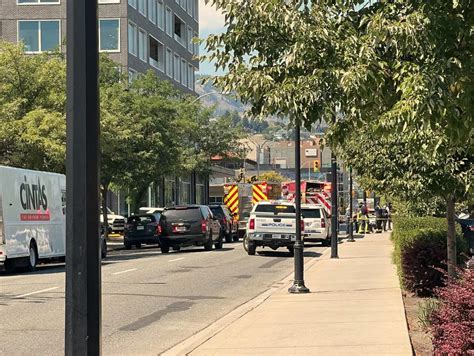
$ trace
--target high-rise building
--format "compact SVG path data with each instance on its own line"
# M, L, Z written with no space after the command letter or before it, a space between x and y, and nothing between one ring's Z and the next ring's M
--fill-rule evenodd
M150 69L154 70L159 77L170 80L174 85L186 93L194 94L195 72L200 64L195 58L198 54L198 45L191 40L198 36L199 29L198 18L198 0L99 0L99 51L108 53L111 58L121 64L123 70L126 70L131 78ZM0 38L10 42L23 42L26 52L33 54L57 49L66 50L66 12L67 0L2 0L0 4Z

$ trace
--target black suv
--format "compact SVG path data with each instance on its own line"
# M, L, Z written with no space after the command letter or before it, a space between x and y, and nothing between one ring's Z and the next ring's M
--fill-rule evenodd
M225 242L229 243L233 241L238 241L237 234L235 230L235 226L233 222L233 219L228 209L225 205L209 205L209 207L214 216L218 219L221 226L221 234L225 237Z
M160 237L160 246L162 253L168 253L171 246L174 250L178 250L182 247L197 245L202 245L206 251L212 250L213 244L217 250L222 248L223 241L220 232L221 227L218 220L213 215L209 208L204 205L187 205L185 206L169 207L164 210L161 217L160 223L162 227L162 234Z
M160 222L161 214L157 213L155 214L139 214L128 217L124 230L124 246L128 251L134 245L138 248L143 244L159 244L159 237L161 233L161 227Z

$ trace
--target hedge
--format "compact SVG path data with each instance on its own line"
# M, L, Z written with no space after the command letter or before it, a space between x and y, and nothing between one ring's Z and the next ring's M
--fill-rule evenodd
M392 239L394 243L394 250L393 259L396 264L402 287L406 290L410 291L420 296L431 296L435 287L440 287L444 285L444 272L446 269L447 247L447 223L445 218L422 217L412 218L399 216L394 219L394 230L392 235ZM462 237L459 227L456 227L456 231L458 258L458 264L462 261L467 249L467 243Z

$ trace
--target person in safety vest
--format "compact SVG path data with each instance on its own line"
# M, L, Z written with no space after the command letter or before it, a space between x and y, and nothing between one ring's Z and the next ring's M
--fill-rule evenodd
M359 229L358 233L362 233L367 234L369 233L369 226L368 209L366 205L367 204L361 204L360 213L360 222Z

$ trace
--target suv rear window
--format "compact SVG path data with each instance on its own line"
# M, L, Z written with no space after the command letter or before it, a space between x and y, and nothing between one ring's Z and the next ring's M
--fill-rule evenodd
M136 215L128 217L127 222L129 224L148 223L155 222L159 219L156 218L160 216L158 214L157 216L151 215Z
M225 216L224 212L222 208L223 207L217 206L211 206L209 207L214 216L221 218Z
M321 218L321 210L319 209L302 209L302 214L303 218Z
M271 205L263 204L257 206L255 211L258 212L272 213L276 214L281 213L295 213L295 207L291 205Z
M168 220L198 220L202 219L201 213L199 207L188 207L184 208L176 208L168 209L163 212L163 216Z

